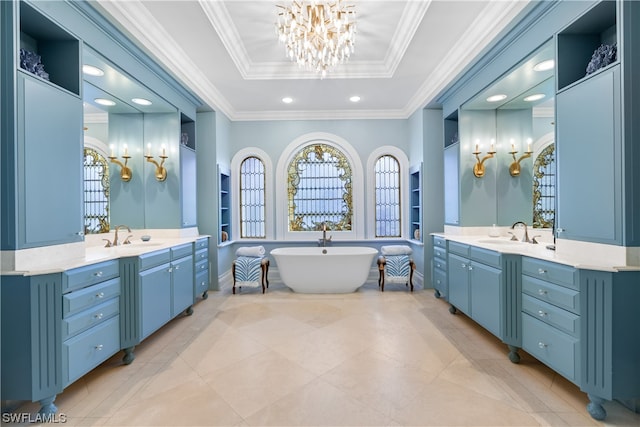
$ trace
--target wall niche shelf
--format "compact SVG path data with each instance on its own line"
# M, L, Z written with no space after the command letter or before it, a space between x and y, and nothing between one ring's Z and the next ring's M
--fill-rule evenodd
M603 1L589 10L560 32L557 36L557 87L559 91L588 78L619 62L619 60L588 75L586 71L593 54L603 44L610 45L615 43L619 49L616 1Z
M30 76L47 81L76 95L80 95L81 82L80 65L80 41L64 30L25 2L20 2L20 48L40 56L44 71L49 74L47 79L21 67L20 55L17 51L17 67Z
M181 145L185 146L193 150L197 149L196 148L196 130L195 121L191 119L187 116L181 113L181 133L180 137Z
M422 166L420 165L412 168L411 167L409 180L410 188L410 238L417 241L422 241L421 218L421 204L422 200L421 193L421 172Z
M457 110L444 119L444 148L459 142L458 116L458 112Z
M231 179L229 171L223 171L219 166L219 210L220 208L219 217L219 226L220 232L219 239L219 243L231 240L231 197L230 190L231 188L230 183Z

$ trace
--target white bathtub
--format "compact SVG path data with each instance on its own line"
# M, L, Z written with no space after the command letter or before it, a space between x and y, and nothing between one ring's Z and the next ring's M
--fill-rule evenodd
M374 259L378 252L375 248L362 247L289 247L273 249L270 253L275 259L279 273L286 286L298 293L347 293L355 291L366 282Z

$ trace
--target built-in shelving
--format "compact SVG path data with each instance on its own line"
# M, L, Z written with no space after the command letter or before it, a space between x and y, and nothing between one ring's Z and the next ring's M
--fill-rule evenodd
M456 143L459 142L458 123L458 114L457 110L444 119L444 147L447 147Z
M196 149L196 130L195 121L191 119L187 116L181 113L181 144L185 146L194 150Z
M557 83L559 91L603 70L609 67L604 67L587 75L587 68L595 51L602 45L618 45L618 31L616 6L617 2L613 1L602 1L557 34ZM619 62L616 55L615 63Z
M421 166L411 168L409 182L410 188L410 238L418 241L422 241L421 222L421 210L422 206L421 189Z
M220 211L219 216L219 222L220 232L219 241L222 242L231 239L231 199L230 188L231 190L230 181L231 181L229 172L223 171L219 171L219 190L220 196L219 207Z
M41 68L47 74L34 72L33 67L38 61L31 61L23 67L19 50L17 54L18 68L31 76L47 81L76 95L80 95L81 88L80 41L64 30L25 2L20 2L20 48L39 56Z

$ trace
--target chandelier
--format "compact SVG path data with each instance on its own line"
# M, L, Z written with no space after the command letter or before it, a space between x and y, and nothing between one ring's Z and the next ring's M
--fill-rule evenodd
M278 5L279 11L276 26L279 40L284 43L288 57L302 67L320 72L323 78L329 70L339 63L345 62L354 51L354 44L356 28L354 16L355 12L353 5L344 5L342 0L294 0L289 7Z

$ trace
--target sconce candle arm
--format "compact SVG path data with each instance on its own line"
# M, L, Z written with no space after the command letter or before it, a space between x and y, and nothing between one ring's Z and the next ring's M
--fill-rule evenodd
M155 176L158 181L165 181L167 176L167 172L164 166L165 160L169 157L164 154L159 156L161 160L159 164L154 158L154 157L149 154L145 155L145 157L148 162L153 163L156 167Z
M513 156L513 161L509 168L510 175L514 177L519 176L521 172L520 162L525 159L531 157L533 152L529 149L523 153L523 154L520 158L516 158L517 151L512 151L509 153Z
M114 163L120 166L121 169L120 174L122 181L126 182L130 181L132 177L132 173L131 169L127 165L128 161L131 157L130 155L126 154L121 157L124 159L124 163L118 160L118 158L114 156L109 156L110 162Z
M484 162L488 159L493 158L496 152L494 150L487 152L487 155L480 159L481 152L476 150L471 154L474 154L477 160L476 164L474 165L473 172L475 177L480 178L484 176L485 172L485 167Z

